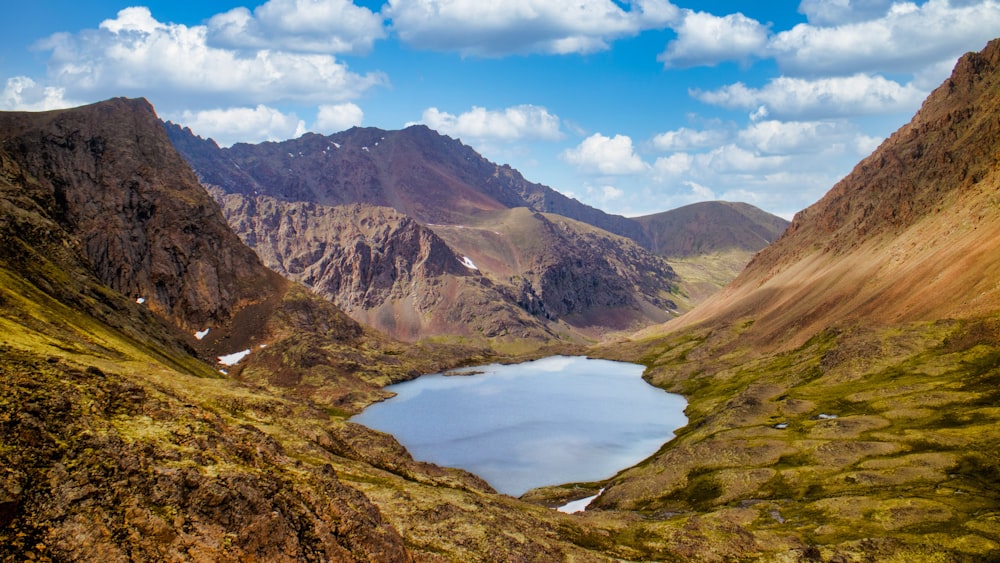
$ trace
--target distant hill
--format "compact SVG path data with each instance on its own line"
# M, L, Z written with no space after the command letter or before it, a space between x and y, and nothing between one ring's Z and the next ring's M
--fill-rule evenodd
M732 250L756 252L773 242L789 225L788 221L745 203L718 201L711 201L692 204L660 213L634 218L642 227L649 242L648 248L658 255L669 258L684 258Z
M756 253L778 238L788 225L788 221L748 204L720 201L696 203L660 213L634 218L642 227L650 248L654 253L667 259L680 278L680 289L691 305L697 305L731 282L743 269Z

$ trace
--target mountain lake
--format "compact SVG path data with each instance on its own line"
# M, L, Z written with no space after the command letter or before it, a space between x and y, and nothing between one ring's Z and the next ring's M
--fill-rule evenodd
M555 356L515 365L493 364L422 376L414 380L386 387L397 396L370 406L351 420L395 436L417 460L468 470L488 481L499 492L517 496L539 486L602 480L647 458L673 437L673 432L687 423L684 399L647 384L641 377L644 367L640 365L579 357Z

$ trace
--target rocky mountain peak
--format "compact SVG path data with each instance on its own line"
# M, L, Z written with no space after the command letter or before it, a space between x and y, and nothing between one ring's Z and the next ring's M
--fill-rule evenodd
M185 161L176 153L151 105L145 100L118 98L79 108L39 113L0 113L0 151L19 164L24 174L17 183L75 237L100 280L133 299L140 299L187 332L217 327L213 339L223 336L237 311L265 299L284 281L263 267L256 255L231 232L216 203L206 193Z

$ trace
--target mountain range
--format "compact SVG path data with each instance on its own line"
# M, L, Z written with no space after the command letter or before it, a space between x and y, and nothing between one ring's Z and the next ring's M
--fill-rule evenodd
M225 150L162 123L146 101L118 99L64 111L0 113L0 464L0 556L3 560L530 561L986 561L1000 558L1000 394L999 239L1000 39L967 55L912 119L753 258L736 279L681 316L650 326L683 287L663 254L746 252L744 235L715 232L702 243L651 236L664 217L633 220L586 212L422 127L394 134L370 129ZM518 499L498 494L474 474L415 461L392 437L347 421L349 415L386 396L385 385L437 370L567 350L643 364L650 384L685 395L689 424L650 458L604 481L535 489ZM439 310L455 294L473 305L470 336L427 339L420 306ZM415 341L402 343L349 317L336 303L356 306ZM597 494L585 513L566 516L547 507ZM478 192L471 168L497 179ZM714 205L745 217L755 213L736 203ZM681 211L682 222L699 224L697 207ZM493 343L533 343L530 354ZM443 300L426 305L405 300L417 294ZM368 159L382 149L409 157ZM233 366L219 360L236 351L244 357ZM433 205L451 193L454 204Z
M786 228L786 221L745 204L711 203L697 205L701 213L689 219L683 210L637 220L611 215L585 205L543 185L527 182L516 170L490 162L460 142L418 125L397 132L362 127L329 136L309 134L294 140L222 148L172 123L164 124L172 141L217 199L234 230L273 269L332 300L355 319L403 340L448 336L479 339L545 341L555 339L588 340L605 334L660 323L690 308L696 300L728 282L752 255ZM703 289L704 275L680 280L664 257L669 240L683 236L700 241L679 259L724 252L734 265Z

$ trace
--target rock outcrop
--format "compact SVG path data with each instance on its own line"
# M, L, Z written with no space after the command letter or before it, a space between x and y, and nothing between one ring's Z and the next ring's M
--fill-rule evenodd
M287 202L270 197L223 193L219 188L212 188L235 232L258 253L269 267L332 301L359 322L377 328L394 337L407 340L436 336L518 337L542 343L554 337L545 324L510 299L509 291L494 284L463 256L459 256L435 232L393 209L360 204L331 207L307 202Z

